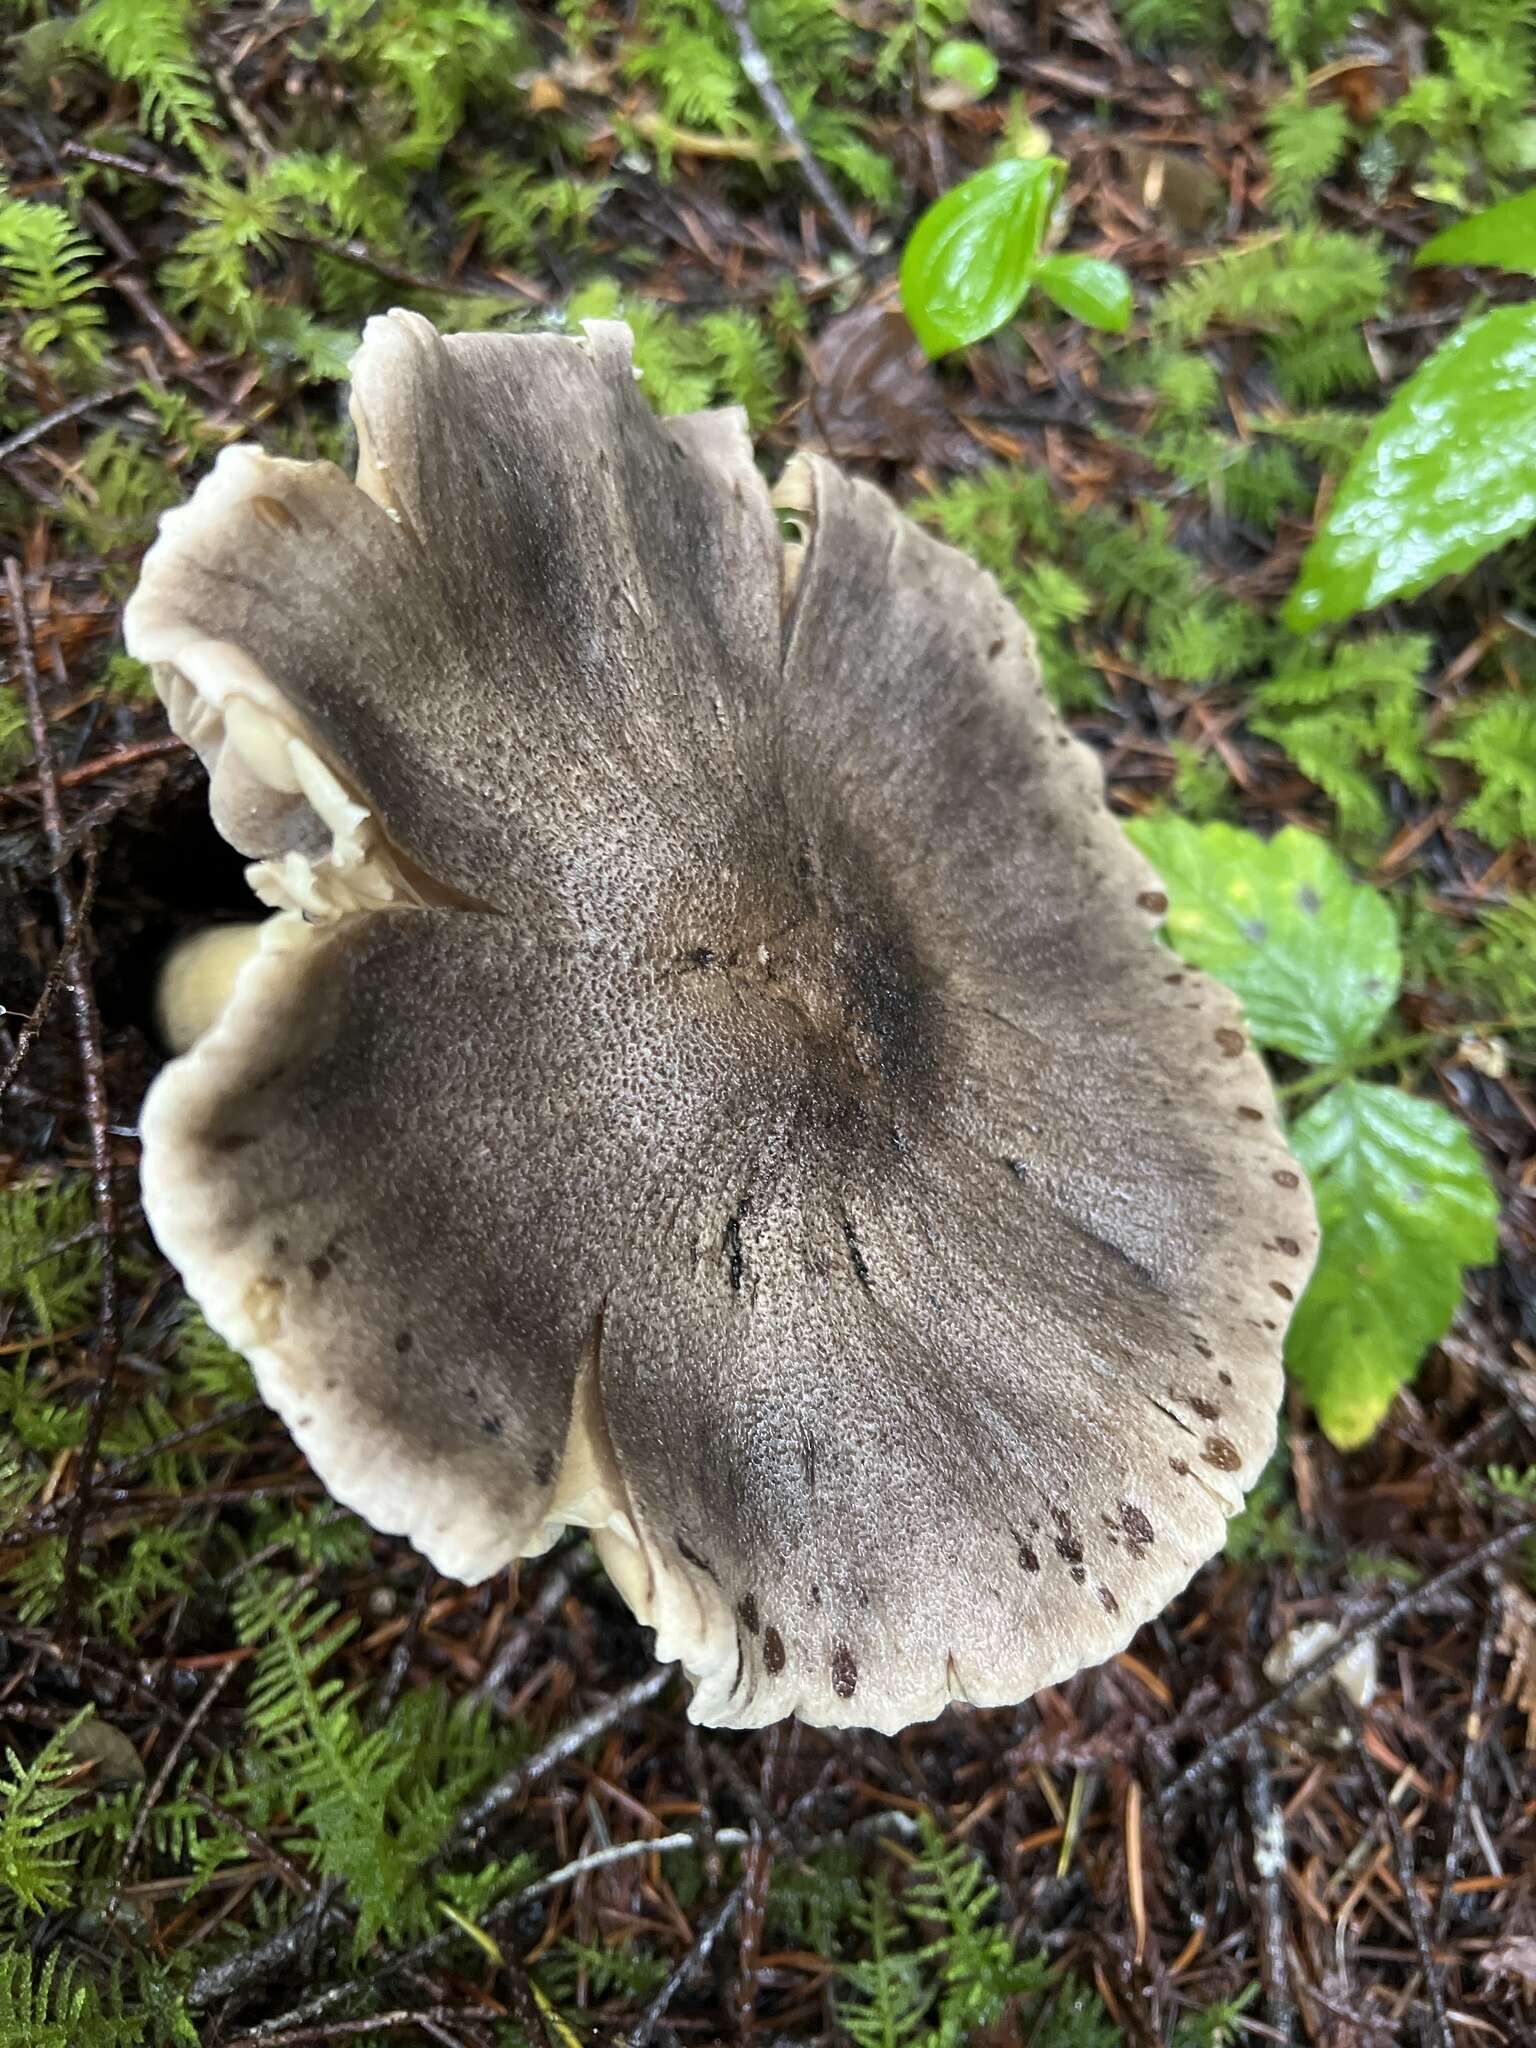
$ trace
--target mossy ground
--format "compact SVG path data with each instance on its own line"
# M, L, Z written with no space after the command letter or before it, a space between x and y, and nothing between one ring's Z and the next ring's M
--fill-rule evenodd
M104 1058L114 1239L104 1247L32 747L17 682L0 689L0 1058L8 1066L0 1203L0 1717L14 1760L0 1792L0 2048L199 2042L715 2040L1089 2044L1530 2039L1536 1907L1529 1555L1437 1590L1432 1576L1530 1513L1536 1291L1533 1036L1501 1027L1536 1006L1536 555L1524 544L1411 605L1302 641L1275 618L1312 523L1374 409L1459 317L1511 282L1409 268L1414 249L1455 212L1518 188L1536 168L1536 15L1524 0L1422 0L1406 10L1278 0L1265 12L1170 0L1066 11L957 0L752 0L767 58L869 249L844 249L743 73L731 26L711 1L335 0L207 7L184 0L7 1L0 113L0 524L22 570ZM1403 1078L1464 1114L1505 1194L1504 1254L1375 1446L1342 1460L1295 1410L1285 1450L1219 1562L1118 1662L1009 1714L950 1715L895 1742L782 1729L751 1738L688 1732L676 1679L622 1707L651 1671L645 1643L581 1545L469 1592L333 1506L154 1254L135 1204L134 1117L156 1050L147 993L166 941L241 904L239 866L207 828L199 778L120 646L117 611L157 517L232 439L348 459L340 380L363 318L402 302L447 325L523 328L622 309L659 407L743 403L772 465L809 440L861 466L995 570L1038 628L1057 699L1102 752L1118 806L1320 829L1401 904L1409 939ZM895 255L921 201L1034 124L1071 166L1072 245L1115 256L1136 278L1139 315L1125 339L1096 338L1042 307L941 373L912 364L888 318ZM1382 1642L1382 1693L1363 1738L1286 1723L1168 1789L1264 1696L1264 1651L1291 1622L1360 1612L1378 1588L1414 1594ZM986 103L941 117L924 106L927 51L952 33L986 39L1002 73ZM103 1274L122 1304L111 1393L101 1401ZM1254 1860L1276 1805L1287 1818L1283 1875ZM561 1732L617 1700L609 1722L565 1753ZM483 1832L463 1817L501 1785ZM545 1884L572 1861L635 1852Z

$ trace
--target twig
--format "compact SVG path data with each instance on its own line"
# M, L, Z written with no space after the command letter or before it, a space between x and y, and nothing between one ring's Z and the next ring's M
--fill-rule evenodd
M416 2010L402 2009L354 2020L337 2021L275 2033L257 2033L238 2036L229 2044L229 2048L318 2048L318 2044L365 2036L408 2025L423 2027L429 2023L447 2021L475 2021L484 2024L496 2017L495 2012L483 2005L453 2006L440 2005Z
M74 928L55 956L33 1008L18 1030L11 1054L0 1076L0 1098L9 1089L41 1029L78 950L80 932L89 916L96 886L96 864L88 863ZM96 1229L93 1224L90 1236L96 1236Z
M538 1780L632 1711L657 1696L673 1679L672 1667L664 1664L565 1727L541 1752L509 1771L459 1818L445 1846L445 1853L478 1847L495 1816Z
M1429 2004L1432 2030L1425 2029L1438 2048L1455 2048L1445 2001L1442 1973L1434 1958L1428 1910L1415 1878L1413 1851L1378 1765L1367 1744L1364 1716L1344 1687L1336 1684L1333 1693L1353 1732L1356 1749L1390 1835L1397 1877L1407 1908Z
M492 1699L499 1693L512 1669L520 1662L537 1630L546 1625L570 1591L577 1569L577 1554L574 1550L553 1564L536 1597L525 1614L520 1617L469 1696L471 1701L477 1703Z
M174 734L166 734L128 743L105 755L97 756L56 775L56 788L74 787L140 760L187 751L187 743ZM0 794L6 800L40 794L40 782L34 778L7 785Z
M1442 1592L1536 1534L1536 1517L1529 1517L1489 1539L1403 1595L1374 1617L1369 1617L1345 1631L1332 1645L1301 1667L1279 1692L1243 1717L1233 1729L1212 1739L1198 1758L1165 1788L1159 1799L1159 1811L1164 1814L1247 1743L1251 1736L1283 1719L1297 1698L1362 1642L1389 1630L1406 1617L1431 1606Z
M677 1993L708 1955L740 1907L747 1889L748 1880L745 1876L737 1884L717 1911L699 1932L687 1953L676 1966L648 2004L640 2020L629 2036L629 2048L647 2048Z
M782 137L793 151L809 187L847 245L860 258L866 253L866 241L810 148L777 81L768 60L752 29L745 0L717 0L718 7L730 24L738 44L743 72L754 88Z
M1285 2044L1294 2041L1297 2015L1289 1984L1282 1884L1286 1863L1284 1818L1275 1801L1269 1763L1262 1738L1255 1736L1245 1748L1245 1804L1253 1835L1252 1859L1258 1886L1261 1978L1264 1986L1266 2022Z
M1488 1733L1488 1707L1492 1663L1500 1622L1500 1603L1495 1589L1479 1640L1472 1695L1466 1719L1461 1766L1457 1781L1435 1925L1435 1942L1443 1942L1457 1907L1455 1888L1465 1840L1468 1817L1479 1773L1481 1750Z
M17 660L31 739L36 757L44 832L54 862L52 879L62 946L72 951L64 974L73 1010L84 1107L89 1127L92 1191L101 1244L94 1360L97 1378L77 1467L73 1515L66 1539L58 1630L66 1640L73 1635L77 1609L79 1569L95 1465L118 1364L120 1329L116 1260L117 1221L108 1107L99 1021L79 935L84 930L63 877L66 845L55 767L41 699L31 624L20 562L11 556L5 562L5 582L13 623Z
M119 1886L130 1867L154 1809L164 1795L177 1764L200 1726L239 1669L239 1664L231 1660L220 1668L174 1736L155 1778L136 1812L131 1830L118 1862ZM114 1887L113 1907L117 1904Z
M517 1896L521 1902L540 1897L594 1870L652 1854L665 1854L686 1848L698 1850L703 1839L702 1831L690 1830L656 1838L642 1837L594 1851L567 1864L524 1888ZM727 1848L746 1847L755 1838L742 1829L728 1828L716 1831L712 1838L718 1846Z
M77 398L25 426L0 443L0 464L5 462L57 428L98 408L108 407L133 394L143 381L141 373L100 390Z

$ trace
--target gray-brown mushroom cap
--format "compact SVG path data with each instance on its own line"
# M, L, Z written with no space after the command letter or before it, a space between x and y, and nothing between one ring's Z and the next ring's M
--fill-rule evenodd
M438 335L415 315L373 321L354 370L360 478L235 448L163 527L128 613L128 638L211 771L214 815L279 908L219 1023L156 1081L143 1113L145 1205L159 1240L340 1499L468 1579L586 1524L631 1606L693 1677L696 1720L754 1726L785 1715L893 1730L957 1700L1011 1703L1119 1650L1211 1554L1273 1445L1283 1328L1316 1250L1312 1207L1232 998L1157 945L1158 884L1106 813L1099 770L1046 704L1028 631L985 573L821 460L797 460L784 487L807 531L788 554L737 414L656 420L634 384L625 329L597 325L583 339Z

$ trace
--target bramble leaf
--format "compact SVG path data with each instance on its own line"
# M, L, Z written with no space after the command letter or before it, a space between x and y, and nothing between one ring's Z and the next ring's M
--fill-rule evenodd
M1497 1197L1467 1130L1443 1107L1394 1087L1349 1080L1332 1089L1291 1130L1292 1149L1312 1180L1323 1238L1319 1262L1291 1322L1286 1345L1287 1366L1310 1397L1324 1432L1340 1449L1366 1441L1427 1350L1446 1332L1461 1298L1464 1267L1489 1263L1496 1253Z
M1536 524L1536 472L1529 453L1536 436L1536 303L1501 307L1465 324L1396 389L1341 482L1329 513L1308 550L1282 616L1295 631L1377 607L1393 597L1414 595L1443 576L1462 571Z
M1485 266L1536 276L1536 187L1453 224L1421 247L1413 259L1416 268L1428 264Z
M1384 896L1352 881L1325 841L1292 826L1267 841L1225 823L1194 826L1178 818L1137 820L1126 828L1131 838L1158 870L1169 896L1167 936L1180 956L1227 983L1242 1000L1251 1033L1258 1044L1279 1048L1318 1066L1340 1061L1369 1043L1396 999L1402 969L1396 914Z
M1024 298L1065 171L1059 158L1007 159L995 163L951 189L920 217L904 250L899 274L903 308L926 354L937 357L990 335L1010 318Z
M1064 311L1088 325L1115 333L1126 332L1132 309L1131 281L1123 269L1113 262L1080 254L1062 254L1047 258L1036 266L1033 281Z

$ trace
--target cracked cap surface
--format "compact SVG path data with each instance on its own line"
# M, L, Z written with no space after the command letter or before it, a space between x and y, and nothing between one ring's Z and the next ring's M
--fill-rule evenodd
M627 1600L694 1680L694 1719L750 1727L784 1716L894 1730L957 1699L1008 1704L1118 1651L1211 1554L1273 1446L1284 1323L1316 1254L1313 1210L1232 997L1156 944L1162 893L1106 811L1098 767L1049 708L1027 630L987 574L823 461L797 457L780 491L802 529L786 548L738 414L656 420L634 385L626 329L596 324L584 338L441 336L414 314L373 321L353 371L359 476L233 448L163 529L128 611L127 638L210 769L212 810L277 916L217 1025L158 1078L143 1112L145 1206L161 1243L338 1497L457 1577L479 1578L584 1523Z

